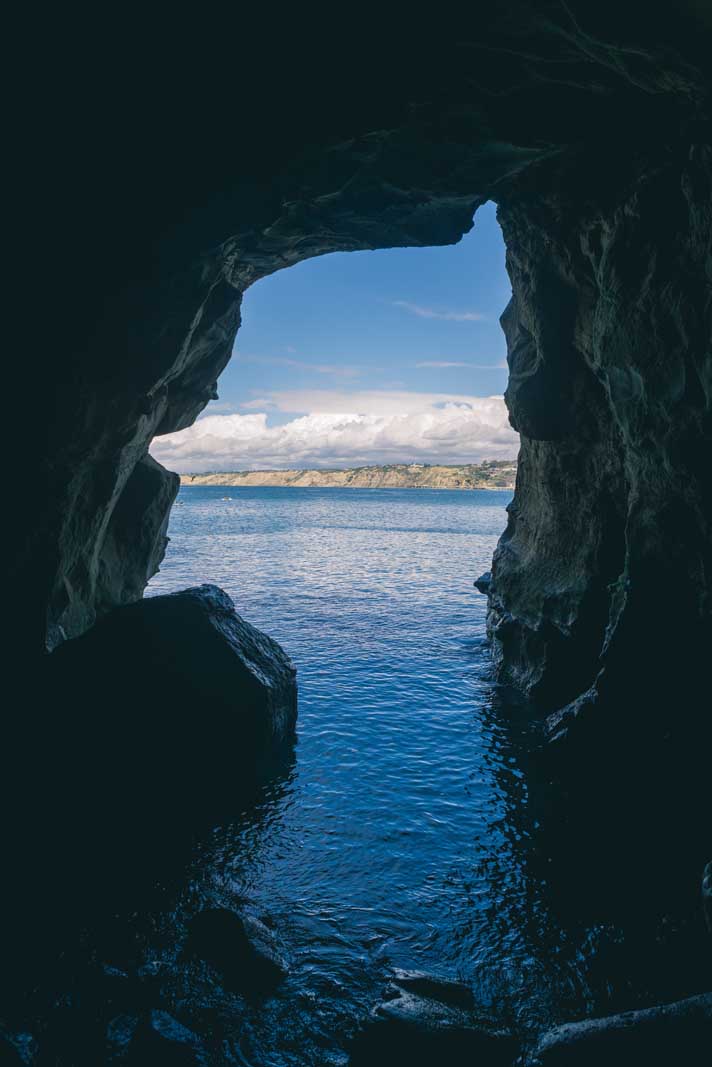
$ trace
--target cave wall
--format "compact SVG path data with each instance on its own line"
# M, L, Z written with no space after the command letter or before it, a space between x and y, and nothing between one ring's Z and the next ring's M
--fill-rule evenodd
M546 717L552 762L537 789L560 799L571 828L554 866L543 849L541 874L580 916L583 886L593 898L610 875L614 894L664 897L672 880L699 897L699 871L709 856L709 655L710 647L712 322L710 111L712 12L703 0L679 0L671 12L639 0L514 0L506 5L477 3L424 20L343 8L327 19L305 9L225 12L149 13L31 9L25 37L7 19L7 176L16 180L4 202L4 252L15 286L4 321L18 332L4 347L2 408L13 456L4 470L4 650L13 687L4 719L7 765L2 784L8 894L3 916L3 1004L56 1003L37 957L67 962L65 930L124 896L123 881L152 881L154 867L183 863L196 821L213 826L234 811L234 751L241 725L219 701L207 720L197 696L180 724L173 699L183 683L171 653L197 647L191 620L160 607L161 659L138 627L143 589L162 558L178 478L147 456L152 438L190 425L216 393L240 323L240 296L257 279L313 255L355 249L445 244L467 232L479 204L498 202L514 296L503 318L510 363L509 409L522 438L517 490L493 565L489 620L498 677L528 694ZM577 807L559 773L563 763L581 780ZM616 823L626 873L611 862L610 826ZM629 785L613 797L610 769L617 760ZM586 760L567 759L577 738L583 741ZM494 695L501 712L512 712L503 688Z
M577 165L575 179L545 195L523 188L500 206L514 296L502 320L508 343L510 378L507 399L513 424L522 434L519 479L507 529L496 552L489 622L502 675L552 710L564 707L593 686L600 671L631 677L643 704L654 688L657 703L700 683L704 642L709 638L712 512L708 464L712 449L712 154L706 140L682 140L651 159L634 159L611 180L585 159Z
M491 197L499 204L514 295L504 318L511 372L507 401L523 440L519 480L508 528L496 555L490 618L499 673L555 712L590 689L604 664L611 679L614 650L624 666L635 644L659 652L653 620L666 610L686 636L674 653L692 663L709 619L709 495L704 474L709 445L709 114L712 19L705 4L682 2L673 19L643 3L545 2L492 11L479 3L456 25L351 24L346 36L302 14L279 24L246 16L234 35L203 23L130 26L79 55L58 45L35 55L25 153L40 148L23 190L30 208L18 217L30 277L43 280L40 307L53 343L31 357L42 434L18 433L41 488L17 478L18 520L10 525L6 592L17 613L12 639L23 661L87 630L97 617L138 597L162 556L176 478L146 457L152 437L188 426L215 394L240 322L240 296L254 280L300 260L330 251L453 243L469 228L475 208ZM25 395L28 364L11 360L9 395ZM37 289L30 287L29 323L37 318ZM47 158L58 161L47 180Z
M431 161L421 166L416 188L400 185L403 153L422 149L422 141L412 146L413 133L399 130L334 147L332 160L315 160L316 176L306 169L297 175L300 201L269 206L275 214L250 219L243 230L207 252L191 268L111 305L100 341L116 362L100 377L91 366L57 389L53 433L57 445L48 477L57 496L49 502L42 553L53 561L42 596L47 598L46 647L51 649L64 639L79 636L103 613L139 597L163 558L168 515L178 489L178 477L146 455L154 435L174 432L191 424L210 399L217 397L217 378L228 362L239 325L242 292L252 283L271 271L329 251L373 248L385 244L405 246L455 242L468 230L481 199L470 191L467 175L454 166L441 175L437 149ZM468 158L469 148L458 143L445 145L450 155ZM118 321L123 329L118 338L112 334Z
M585 158L577 164L575 177L546 195L526 187L500 204L514 297L503 318L511 372L507 400L513 424L522 434L517 493L494 561L489 623L501 676L537 699L552 715L550 729L561 734L604 693L639 724L662 714L665 731L675 719L684 731L706 714L697 704L706 690L705 661L711 635L712 495L708 465L712 446L712 153L706 140L681 139L654 159L633 159L611 179Z

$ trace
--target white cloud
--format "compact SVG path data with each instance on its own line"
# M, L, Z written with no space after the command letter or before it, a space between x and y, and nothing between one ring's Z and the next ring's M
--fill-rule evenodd
M509 425L503 397L457 397L444 394L371 393L335 394L323 391L338 407L328 410L322 406L281 425L267 426L267 412L226 415L207 415L185 430L155 439L151 450L156 459L169 468L185 472L298 467L333 467L407 461L473 462L488 458L511 458L517 454L518 438ZM350 410L340 406L350 397ZM386 397L391 397L391 408L387 407ZM291 394L273 394L275 398Z
M406 301L399 300L393 302L393 306L402 308L419 317L430 319L436 319L452 321L469 322L487 321L487 316L481 313L473 311L466 311L460 312L449 310L440 310L420 305Z

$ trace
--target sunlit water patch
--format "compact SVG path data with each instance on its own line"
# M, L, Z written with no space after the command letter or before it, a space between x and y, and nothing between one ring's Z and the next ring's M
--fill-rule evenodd
M280 641L299 669L299 723L295 762L285 780L272 784L255 809L231 825L217 829L199 857L194 894L244 900L269 917L291 953L292 971L279 996L251 1012L246 1032L254 1063L326 1063L377 998L390 966L415 968L467 980L488 1001L513 1018L534 1009L546 1017L548 990L538 962L536 901L523 867L525 783L507 726L498 713L485 632L486 599L473 589L473 579L489 568L495 543L505 524L509 492L184 488L171 520L169 553L149 592L156 594L212 580L228 591L241 615Z

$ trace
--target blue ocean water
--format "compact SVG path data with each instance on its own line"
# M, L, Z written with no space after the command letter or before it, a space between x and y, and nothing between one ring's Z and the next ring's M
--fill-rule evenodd
M197 862L194 892L223 902L246 900L277 928L292 959L292 971L279 996L252 1013L244 1030L255 1063L336 1063L343 1040L379 997L391 966L413 968L470 981L484 1001L516 1019L533 1011L546 1018L553 985L541 947L545 917L537 918L537 891L526 875L525 781L507 719L499 708L485 632L486 599L473 588L473 580L488 567L512 495L505 491L359 490L183 487L171 519L169 551L148 595L211 581L225 588L239 613L281 642L298 667L299 721L295 761L284 779L268 788L256 808L228 826L216 828Z

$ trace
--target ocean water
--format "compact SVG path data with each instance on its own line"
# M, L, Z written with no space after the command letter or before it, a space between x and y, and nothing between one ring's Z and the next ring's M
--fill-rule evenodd
M187 898L244 904L273 924L291 960L291 972L278 997L244 1008L238 1049L249 1062L271 1064L340 1063L348 1037L381 995L391 967L411 968L469 981L484 1003L515 1022L552 1017L569 976L552 969L552 938L538 887L527 873L527 788L509 715L493 682L485 626L486 599L473 588L473 580L488 568L512 495L505 491L349 490L183 487L171 519L169 551L148 595L211 581L230 593L240 614L281 642L297 666L299 690L298 738L293 763L248 812L216 830L203 843Z

